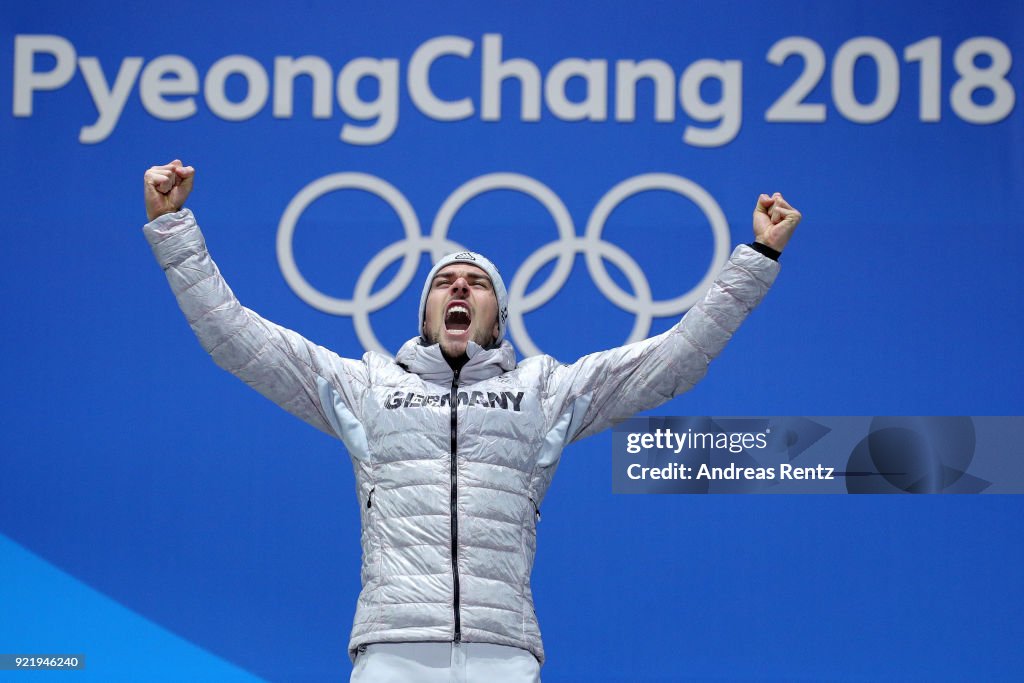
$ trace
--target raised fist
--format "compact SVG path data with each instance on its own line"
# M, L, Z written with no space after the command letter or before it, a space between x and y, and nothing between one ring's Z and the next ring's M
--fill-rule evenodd
M190 166L183 166L181 161L176 159L168 164L160 166L154 166L147 170L144 177L144 191L147 214L150 221L162 215L180 210L193 187L194 173L194 168Z
M781 252L792 235L797 225L802 218L802 214L788 203L779 192L769 196L763 193L758 198L753 215L753 228L756 241Z

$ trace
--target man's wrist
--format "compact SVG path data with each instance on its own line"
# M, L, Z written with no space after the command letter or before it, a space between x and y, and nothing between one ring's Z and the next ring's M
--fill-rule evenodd
M755 241L749 244L752 249L773 260L778 261L782 252L775 249L755 240Z

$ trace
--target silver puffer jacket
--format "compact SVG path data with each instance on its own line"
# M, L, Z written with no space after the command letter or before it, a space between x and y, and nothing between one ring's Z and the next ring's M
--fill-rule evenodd
M745 317L760 301L778 273L778 263L741 244L706 296L671 330L645 341L590 355L566 366L547 356L531 357L518 364L508 342L493 350L470 345L468 363L455 374L435 346L424 346L411 339L394 359L371 351L360 360L344 359L241 306L213 263L191 212L186 209L148 223L143 229L191 327L215 362L296 416L343 441L351 456L362 517L362 586L350 642L353 657L360 645L377 642L444 641L488 642L528 649L543 663L544 653L529 584L536 546L536 519L564 446L659 404L693 387Z

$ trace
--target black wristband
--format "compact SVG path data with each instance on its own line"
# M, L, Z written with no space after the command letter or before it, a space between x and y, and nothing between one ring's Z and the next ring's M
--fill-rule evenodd
M773 260L778 261L781 254L781 252L759 242L755 242L748 244L752 249Z

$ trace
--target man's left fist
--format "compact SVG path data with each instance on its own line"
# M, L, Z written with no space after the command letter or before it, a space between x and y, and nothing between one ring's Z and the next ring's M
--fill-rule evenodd
M770 196L761 193L757 201L753 215L753 229L756 241L780 252L789 240L802 217L801 213L790 205L779 192Z

